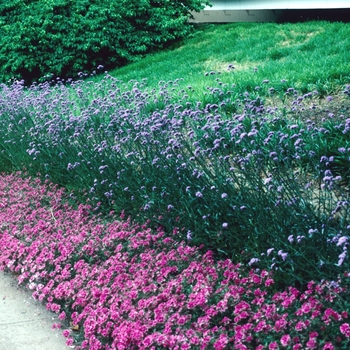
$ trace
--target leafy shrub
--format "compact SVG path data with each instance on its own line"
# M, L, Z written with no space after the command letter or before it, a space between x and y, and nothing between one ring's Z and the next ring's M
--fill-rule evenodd
M99 65L103 65L107 68L123 65L127 62L133 61L144 54L163 47L189 34L192 28L188 21L189 11L199 11L203 6L201 0L170 1L166 0L123 0L119 1L101 0L80 0L76 1L64 0L57 1L49 0L12 0L0 3L0 23L2 27L2 35L0 41L0 64L2 68L0 76L3 81L13 77L22 78L29 82L48 74L64 77L76 75L80 71L86 70L91 71Z

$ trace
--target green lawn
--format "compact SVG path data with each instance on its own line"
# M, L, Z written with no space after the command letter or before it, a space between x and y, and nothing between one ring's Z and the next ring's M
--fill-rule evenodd
M274 23L238 23L219 25L209 25L199 26L195 35L172 48L146 57L140 61L110 72L115 77L124 81L147 79L149 87L156 87L160 81L172 81L179 78L183 79L179 84L180 88L190 86L194 87L193 98L198 99L204 94L205 88L217 75L206 77L204 73L211 72L221 73L220 79L225 83L236 84L236 89L240 91L251 91L264 80L268 80L275 88L279 86L282 79L286 80L289 85L305 92L317 89L319 93L326 94L333 93L342 84L349 82L350 74L350 24L337 22L313 21L314 22L278 24ZM234 70L227 71L228 64L235 66Z

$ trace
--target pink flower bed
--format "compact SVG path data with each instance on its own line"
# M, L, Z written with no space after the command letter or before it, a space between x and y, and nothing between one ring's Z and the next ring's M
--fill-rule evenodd
M127 221L104 221L100 216L89 216L90 206L82 205L75 209L65 203L65 192L49 184L41 184L39 180L23 179L16 175L3 175L0 179L0 268L12 271L18 280L33 291L33 297L43 301L48 309L60 315L68 345L77 345L77 349L240 349L344 349L349 347L350 329L345 299L348 276L343 276L341 282L309 283L304 292L291 287L282 292L274 289L273 276L268 271L249 270L229 260L214 261L212 252L201 253L200 249L186 245L166 236L163 231L153 232L146 226L136 226Z

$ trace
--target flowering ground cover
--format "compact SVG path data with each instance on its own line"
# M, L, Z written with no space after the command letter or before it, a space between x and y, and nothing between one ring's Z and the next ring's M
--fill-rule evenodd
M203 77L208 82L206 102L189 100L193 87L177 91L178 80L159 83L157 89L150 89L145 81L124 83L106 74L100 82L81 81L35 84L26 89L21 81L9 86L2 84L0 98L0 159L3 170L11 172L24 169L30 175L48 179L70 190L72 196L91 205L96 212L107 213L112 210L118 215L122 212L134 222L141 224L147 221L153 230L162 229L167 236L213 251L215 258L229 258L244 265L274 270L275 283L286 285L303 285L312 280L330 279L349 270L349 262L347 253L349 225L349 142L350 120L341 109L333 109L335 99L341 105L349 102L350 85L343 86L337 96L329 96L324 100L321 117L315 117L321 110L317 91L302 94L283 81L275 87L266 79L251 92L241 93L218 72L210 72ZM234 74L234 65L228 65L227 74Z
M44 184L39 179L23 178L23 174L1 175L0 182L0 244L2 248L0 258L0 268L12 271L20 283L25 285L33 291L33 297L42 301L49 310L57 313L62 322L55 327L62 327L68 345L75 345L81 349L262 349L345 349L349 347L350 330L348 310L349 274L343 274L337 281L309 282L303 291L291 286L283 290L276 290L273 272L245 267L228 259L214 260L212 251L203 252L200 247L191 247L166 236L162 230L150 230L147 223L140 226L131 224L125 217L118 220L107 220L100 215L89 215L92 209L89 205L80 205L75 209L67 203L68 194L47 180Z

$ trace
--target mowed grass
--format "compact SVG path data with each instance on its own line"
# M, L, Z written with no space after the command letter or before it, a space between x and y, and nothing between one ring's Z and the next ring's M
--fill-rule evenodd
M335 92L340 85L350 81L350 23L318 21L312 21L303 23L238 23L219 25L207 25L199 26L193 37L183 41L170 49L146 57L140 61L110 72L111 75L125 82L132 80L140 81L145 78L149 87L153 88L158 86L159 81L173 81L182 78L178 85L180 90L189 86L193 87L189 98L198 99L203 99L209 79L205 74L210 72L220 73L220 80L229 84L234 84L238 92L252 91L266 79L276 88L281 84L281 80L285 80L288 85L298 89L302 94L315 89L322 95L327 95ZM234 65L234 70L226 70L229 64Z

